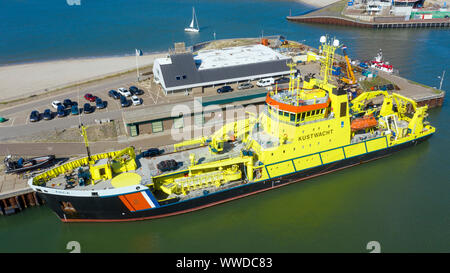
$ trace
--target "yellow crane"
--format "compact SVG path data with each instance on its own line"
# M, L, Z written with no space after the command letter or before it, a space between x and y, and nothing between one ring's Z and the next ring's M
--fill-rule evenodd
M346 50L347 47L344 45L342 48L346 62L346 66L347 78L343 77L341 80L346 83L349 84L354 84L357 82L352 69Z

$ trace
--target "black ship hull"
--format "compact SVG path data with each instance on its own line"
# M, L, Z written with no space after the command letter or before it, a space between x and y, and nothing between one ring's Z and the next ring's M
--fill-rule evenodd
M270 179L258 182L243 184L243 185L183 201L176 202L165 204L160 202L160 206L150 209L131 212L121 199L117 196L105 197L86 197L64 196L49 194L38 192L39 196L46 201L46 203L58 216L63 222L109 222L142 220L170 216L197 210L205 208L261 192L329 173L381 158L408 147L413 146L429 138L432 135L427 136L401 144L381 150L342 160L328 164Z

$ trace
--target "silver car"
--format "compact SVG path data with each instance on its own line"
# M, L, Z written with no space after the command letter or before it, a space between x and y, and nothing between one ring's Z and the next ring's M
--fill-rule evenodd
M238 89L240 90L253 88L253 84L249 83L251 82L245 82L247 83L242 83L238 85Z

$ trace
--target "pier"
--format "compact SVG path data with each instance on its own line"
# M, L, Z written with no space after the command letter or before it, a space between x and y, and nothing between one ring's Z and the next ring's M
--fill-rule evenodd
M352 13L347 11L347 1L340 1L324 7L304 14L293 16L287 16L286 19L290 21L308 23L330 24L335 25L349 26L366 28L381 29L415 28L445 28L450 27L450 18L415 19L405 20L405 18L401 16L382 16L360 15L350 14Z
M41 200L38 196L26 183L26 181L18 176L14 177L10 175L0 175L0 215L9 215L14 214L23 210L27 208L37 206L43 204L43 200Z

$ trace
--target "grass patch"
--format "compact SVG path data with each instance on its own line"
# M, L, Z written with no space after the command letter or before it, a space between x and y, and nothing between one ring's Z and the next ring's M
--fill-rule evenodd
M360 82L361 88L365 91L371 91L371 87L373 86L377 86L382 85L392 84L393 83L379 76L378 76L368 80L370 79L367 79L363 81Z
M412 84L421 86L425 88L431 89L435 94L440 94L444 91L435 88L433 87L428 86L417 82L411 80L407 80L408 82Z
M21 137L19 142L27 142L48 143L57 142L55 143L74 142L83 142L84 140L78 127L62 129L56 129L40 132L29 136ZM117 140L118 134L122 131L116 127L118 122L112 121L107 123L90 125L86 129L88 137L89 142L106 141L113 141ZM10 140L14 142L15 138Z

